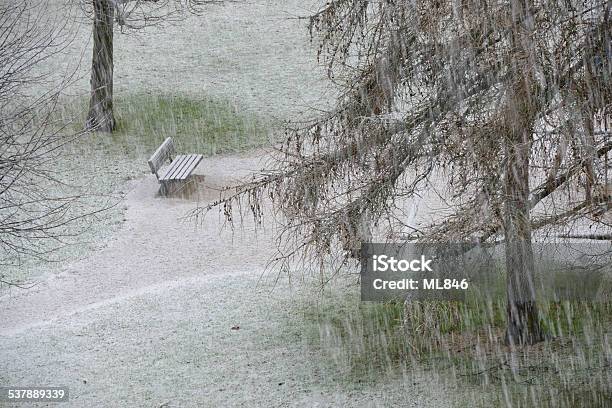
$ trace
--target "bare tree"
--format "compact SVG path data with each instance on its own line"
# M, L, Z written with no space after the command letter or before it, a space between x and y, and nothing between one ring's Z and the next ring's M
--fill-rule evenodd
M34 257L43 258L70 234L66 228L69 223L85 214L72 210L78 196L62 194L61 184L56 177L56 159L62 147L77 135L70 135L54 123L53 114L59 93L66 83L59 83L50 90L45 86L33 87L46 83L47 77L40 68L48 58L62 50L70 39L66 34L70 27L67 22L50 20L45 14L45 1L23 1L0 6L0 265L6 265L21 257ZM0 282L7 283L0 272Z
M260 200L267 195L274 201L274 210L285 217L285 228L279 239L282 260L318 261L342 248L347 258L373 227L386 225L390 236L401 236L410 241L506 241L508 310L506 340L512 344L533 343L542 340L533 288L532 233L537 230L566 228L573 223L589 223L590 227L609 229L610 185L608 178L610 148L612 53L610 35L610 0L569 1L535 0L380 0L331 0L311 18L311 34L319 43L318 59L327 65L330 79L343 91L334 109L310 123L290 125L275 166L253 181L237 187L236 193L194 213L198 215L221 204L227 219L232 221L234 205L249 210L260 223L264 213ZM419 198L422 193L440 190L446 207L430 225L416 227L407 221L401 203Z
M114 67L113 52L113 38L115 23L123 30L138 30L170 20L176 20L184 12L198 13L200 6L207 4L220 3L220 0L94 0L82 4L83 10L93 18L93 51L90 86L91 90L89 109L85 125L85 129L111 133L115 128L115 121L113 107L113 71Z

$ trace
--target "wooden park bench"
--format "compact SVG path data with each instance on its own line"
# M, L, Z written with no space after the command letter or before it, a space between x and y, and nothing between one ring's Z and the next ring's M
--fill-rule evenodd
M171 194L180 190L187 184L189 177L204 157L200 154L192 154L175 156L175 149L172 138L168 137L158 148L149 159L148 163L153 174L155 174L160 184L160 194L165 195ZM166 161L170 161L170 165L162 172L159 171Z

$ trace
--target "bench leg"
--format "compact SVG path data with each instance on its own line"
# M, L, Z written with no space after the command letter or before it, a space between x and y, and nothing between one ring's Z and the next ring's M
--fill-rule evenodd
M189 197L198 192L198 179L192 176L188 176L186 180L170 180L160 181L160 185L159 192L160 196L166 197L173 196L184 198Z
M168 187L167 182L163 181L160 181L160 183L159 194L162 196L167 196L168 194Z
M172 180L167 180L163 181L160 181L160 185L159 192L160 195L166 197L170 196L179 192L183 189L184 184L182 181Z

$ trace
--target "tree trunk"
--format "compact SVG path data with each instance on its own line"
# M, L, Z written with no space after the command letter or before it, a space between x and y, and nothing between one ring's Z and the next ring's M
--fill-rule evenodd
M113 92L113 27L114 11L113 6L109 0L93 0L94 11L93 34L93 54L90 84L91 88L89 111L85 125L86 129L104 132L112 132L115 127L112 96Z
M510 63L512 78L508 88L508 98L504 116L505 150L506 162L504 174L505 213L504 218L505 251L507 282L506 286L507 298L507 318L506 343L511 346L516 345L533 344L543 340L543 333L540 325L534 285L534 260L531 237L529 190L529 170L533 125L538 111L537 86L532 70L533 66L529 57L532 46L529 34L533 29L526 23L533 19L533 5L531 0L512 0L512 6L514 25L510 43L514 51Z
M526 130L522 132L515 128L510 134L506 143L506 164L504 184L505 196L505 215L504 224L507 285L507 320L506 343L510 345L532 344L543 340L543 335L539 322L538 309L536 303L534 280L534 272L535 266L531 238L531 231L529 211L529 159L531 135Z

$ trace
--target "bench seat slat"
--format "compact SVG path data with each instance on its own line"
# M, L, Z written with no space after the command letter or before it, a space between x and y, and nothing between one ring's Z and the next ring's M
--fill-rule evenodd
M181 171L176 174L174 178L178 180L180 180L184 179L183 175L187 176L192 172L195 167L193 167L193 163L197 160L197 154L192 154L189 160L186 164L181 170Z
M176 178L189 163L191 159L191 154L187 155L184 155L184 159L181 164L176 167L174 173L173 171L170 175L169 173L169 179L172 180L178 179Z
M175 157L175 158L172 162L163 172L160 178L160 181L169 179L172 173L176 171L178 167L182 165L185 159L185 155L179 155Z
M182 180L186 179L194 170L196 168L203 158L203 155L197 154L195 154L191 162L183 169L182 173L178 175L177 179Z
M185 161L181 167L177 169L177 171L172 174L172 179L175 180L179 180L185 169L187 169L190 165L195 159L196 154L190 154Z
M160 180L169 180L173 178L174 173L176 173L185 163L188 158L188 155L180 155L175 157L175 159L165 171L163 175L160 178Z
M175 159L165 172L160 178L160 181L179 180L184 180L191 174L201 161L203 159L203 155L199 154L191 154L189 155L178 155Z

